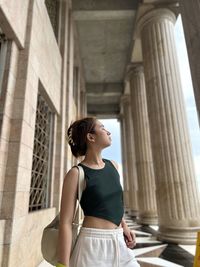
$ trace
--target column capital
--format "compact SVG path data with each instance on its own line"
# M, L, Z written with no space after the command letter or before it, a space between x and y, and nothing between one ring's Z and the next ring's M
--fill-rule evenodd
M121 104L124 105L126 104L127 105L131 104L130 103L130 95L126 94L128 95L122 95L120 99Z
M124 80L129 81L132 75L134 75L143 74L144 72L143 64L141 63L131 63L133 64L129 64L127 68L126 79Z
M149 11L144 14L138 19L137 24L138 31L141 32L141 31L147 24L164 21L165 20L171 21L174 25L176 21L176 18L175 13L173 13L170 9L166 8L157 8Z
M124 115L121 111L120 114L119 114L117 119L120 123L124 118Z

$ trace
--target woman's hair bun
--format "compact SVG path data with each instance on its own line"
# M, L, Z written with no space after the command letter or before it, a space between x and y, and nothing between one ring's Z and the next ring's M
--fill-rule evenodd
M71 148L72 154L76 157L83 156L86 154L87 148L87 133L94 133L94 130L96 122L96 118L94 117L88 117L81 119L77 120L71 124L67 131L67 140Z

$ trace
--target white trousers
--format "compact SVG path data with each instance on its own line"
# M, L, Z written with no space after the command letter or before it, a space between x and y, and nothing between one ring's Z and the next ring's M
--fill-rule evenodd
M80 231L78 239L71 256L70 261L70 267L138 267L140 266L137 262L135 258L133 250L129 249L126 245L123 234L123 228L109 229L102 229L90 228L82 227Z

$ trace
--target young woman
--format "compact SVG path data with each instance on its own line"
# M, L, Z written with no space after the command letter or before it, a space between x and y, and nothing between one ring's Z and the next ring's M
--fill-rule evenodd
M78 170L75 166L66 174L63 185L60 216L58 250L58 262L57 267L137 267L141 266L136 261L133 250L130 249L136 245L134 232L130 231L123 218L124 211L123 202L123 194L117 169L117 164L113 161L102 159L101 153L103 149L111 145L111 133L105 129L101 122L94 118L84 118L74 122L68 129L68 141L73 155L78 158L84 155L84 160L79 164L84 168L86 186L83 192L80 203L84 213L84 219L77 242L71 256L70 253L72 238L72 223L78 191Z

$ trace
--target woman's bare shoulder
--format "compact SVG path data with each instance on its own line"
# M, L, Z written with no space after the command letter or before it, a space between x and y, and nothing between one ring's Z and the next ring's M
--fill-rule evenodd
M78 167L77 165L74 166L70 168L72 169L68 169L70 170L67 172L67 175L73 175L78 173L79 172Z
M68 180L66 181L70 181L70 180L74 182L75 184L78 180L78 175L79 171L77 166L74 166L65 174L64 181Z

